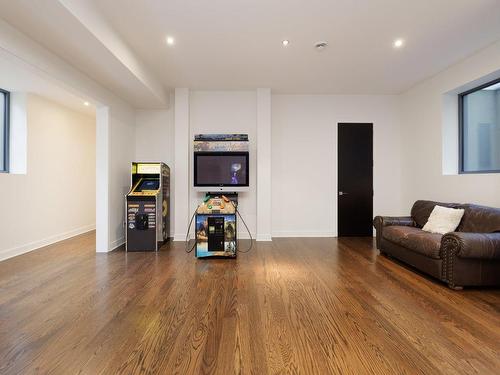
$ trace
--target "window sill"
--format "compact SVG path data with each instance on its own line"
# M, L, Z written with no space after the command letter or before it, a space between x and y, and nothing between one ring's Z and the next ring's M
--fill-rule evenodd
M500 174L500 170L492 170L490 171L461 171L457 174L461 175L476 174Z

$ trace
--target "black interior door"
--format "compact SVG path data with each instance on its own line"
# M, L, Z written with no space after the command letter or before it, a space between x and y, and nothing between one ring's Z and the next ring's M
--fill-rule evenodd
M338 236L373 236L372 226L373 212L373 123L338 123L338 130Z

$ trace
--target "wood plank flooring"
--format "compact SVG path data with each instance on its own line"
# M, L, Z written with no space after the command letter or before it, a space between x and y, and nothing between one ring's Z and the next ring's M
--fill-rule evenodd
M451 291L443 285L378 255L371 238L312 238L276 239L271 243L257 243L249 254L240 254L237 260L196 260L193 254L184 253L182 243L167 244L159 253L126 253L120 250L107 254L95 254L95 233L89 233L0 263L0 374L348 374L500 374L500 289L469 289L459 292Z

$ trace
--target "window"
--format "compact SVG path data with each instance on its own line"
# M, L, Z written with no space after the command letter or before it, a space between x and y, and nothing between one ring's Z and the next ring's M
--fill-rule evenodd
M0 89L0 172L8 172L9 132L9 112L10 108L9 101L10 94L7 91Z
M460 151L460 173L500 173L500 79L475 88L459 95L459 131L460 143L459 147Z

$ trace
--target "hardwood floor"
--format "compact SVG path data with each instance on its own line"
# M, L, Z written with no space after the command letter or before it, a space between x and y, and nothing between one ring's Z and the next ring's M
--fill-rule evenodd
M193 254L184 254L182 243L167 244L158 254L116 252L96 255L94 233L90 233L0 263L0 374L7 374L309 374L498 374L500 367L500 289L468 289L457 293L378 254L371 239L346 238L342 239L276 239L271 243L258 243L249 254L240 254L237 260L196 260Z

